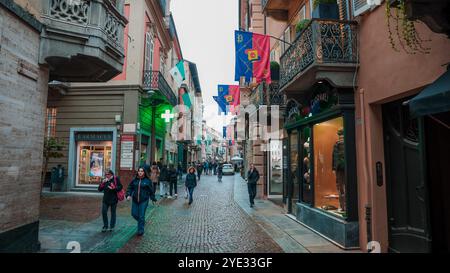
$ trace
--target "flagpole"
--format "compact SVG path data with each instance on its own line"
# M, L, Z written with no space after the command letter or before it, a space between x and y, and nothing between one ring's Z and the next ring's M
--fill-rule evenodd
M289 45L290 46L294 45L292 44L287 42L281 39L271 35L263 34L277 40ZM245 32L249 32L241 28L238 30Z

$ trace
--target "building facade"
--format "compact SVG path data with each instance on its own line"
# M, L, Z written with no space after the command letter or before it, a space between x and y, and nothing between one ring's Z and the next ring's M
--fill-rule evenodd
M448 136L448 103L442 90L448 90L447 70L449 54L448 20L431 10L448 10L448 3L431 1L431 9L424 9L415 1L382 1L381 5L370 6L364 1L337 1L331 13L323 13L310 1L262 0L265 34L278 38L271 43L271 59L280 63L280 89L287 98L284 120L285 136L283 148L283 159L289 172L283 174L283 200L288 214L344 249L358 248L365 250L371 245L380 244L382 252L415 252L448 251L448 205L442 197L449 190L444 181L448 180L448 171L443 166L449 162L442 152L448 145L441 140ZM406 18L415 20L414 27L422 43L413 48L402 48L398 36L392 35L393 27L386 24L386 14L394 14L400 3L405 3ZM429 101L425 110L416 110L417 100L431 92L439 92L440 99Z
M1 0L0 5L0 93L1 137L0 184L5 190L0 202L1 210L0 231L0 252L33 252L39 249L38 235L39 227L39 209L43 163L44 145L46 133L45 122L48 93L51 86L57 88L57 81L106 81L121 73L123 62L123 32L126 20L122 12L123 1L98 1L94 2L82 1L70 4L71 9L63 8L60 2L50 5L50 1L28 1L24 0L10 1ZM83 43L80 47L80 39Z
M122 73L106 83L69 83L63 92L52 92L48 102L48 108L56 113L56 126L55 135L68 143L64 158L52 159L49 169L59 164L67 169L67 176L61 190L95 190L107 169L111 169L123 179L125 185L130 181L137 167L159 161L169 164L177 161L178 153L176 137L172 135L172 126L174 122L174 110L178 104L178 87L168 71L183 58L173 18L170 13L170 1L125 1L123 11L129 22L121 35L124 40L125 59Z

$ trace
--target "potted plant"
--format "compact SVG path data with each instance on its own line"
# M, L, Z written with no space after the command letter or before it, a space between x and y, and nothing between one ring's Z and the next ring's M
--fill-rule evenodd
M271 79L275 81L279 81L280 75L280 66L278 62L274 61L273 61L270 63Z
M300 21L296 26L296 38L298 38L298 37L303 30L307 27L311 20L307 19L304 19Z
M339 11L338 7L337 2L336 0L314 0L313 5L313 9L312 18L329 19L334 19L338 20L339 18Z

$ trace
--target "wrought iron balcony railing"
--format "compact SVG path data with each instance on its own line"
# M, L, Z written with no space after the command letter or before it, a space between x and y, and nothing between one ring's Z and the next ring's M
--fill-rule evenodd
M124 58L124 29L127 23L127 19L124 15L123 0L44 0L42 4L42 20L46 30L41 33L41 60L46 61L53 68L51 72L53 77L62 81L107 81L121 72Z
M298 75L313 65L342 64L357 64L357 26L356 22L332 20L313 19L283 55L280 62L280 88L282 89Z
M172 106L176 106L177 104L177 97L173 91L160 71L156 71L146 70L144 72L143 85L144 89L159 91Z

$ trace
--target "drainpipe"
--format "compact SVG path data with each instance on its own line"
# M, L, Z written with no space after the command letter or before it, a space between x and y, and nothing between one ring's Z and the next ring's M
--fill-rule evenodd
M366 122L365 107L364 94L364 90L365 89L361 88L359 93L360 101L360 107L362 122L362 145L364 150L363 154L364 154L363 172L364 180L367 181L367 188L366 193L368 200L365 206L365 217L367 228L366 227L367 238L367 242L371 242L373 238L372 227L372 203L373 199L372 192L372 187L373 185L372 180L369 174L369 160L367 144Z

